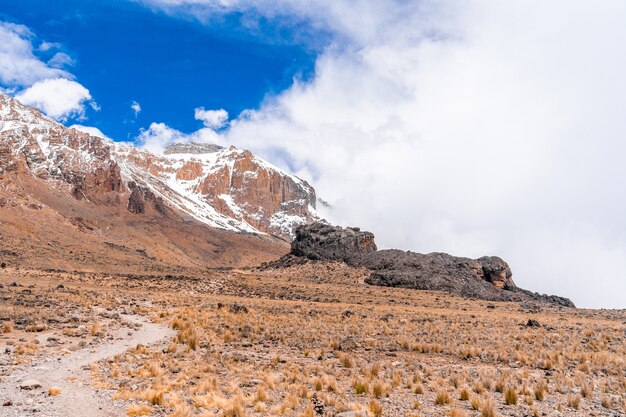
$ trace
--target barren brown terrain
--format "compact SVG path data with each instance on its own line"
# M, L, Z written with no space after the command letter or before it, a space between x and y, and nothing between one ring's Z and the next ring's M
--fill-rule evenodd
M2 214L0 225L0 254L2 261L12 265L31 268L109 272L114 273L152 272L172 273L190 267L204 268L208 267L254 265L273 259L289 251L289 244L280 238L264 235L229 232L207 226L199 222L172 215L168 217L158 213L147 212L140 216L130 213L120 205L104 205L72 198L65 193L31 177L25 176L0 180L0 207Z
M538 303L508 303L471 300L433 292L371 286L363 283L367 272L341 263L309 262L284 269L181 269L178 274L115 274L48 271L7 266L0 273L0 314L2 334L0 338L0 415L60 415L54 405L76 389L87 390L99 408L81 415L174 416L333 416L343 412L362 410L352 416L626 416L626 312L560 308ZM142 327L137 320L173 331L159 339L134 340L131 349L104 354L66 375L64 386L49 386L43 379L33 390L19 388L31 375L37 376L45 363L118 342Z

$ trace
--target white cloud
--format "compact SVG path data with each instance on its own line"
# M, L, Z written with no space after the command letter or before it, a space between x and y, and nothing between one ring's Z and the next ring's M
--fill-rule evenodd
M225 143L223 137L212 129L207 127L198 130L188 134L184 133L170 127L163 123L152 123L148 129L143 129L137 137L136 142L138 146L156 154L162 154L165 148L169 145L177 143L210 143L224 145Z
M223 128L228 120L228 113L224 109L214 110L205 110L203 106L195 109L195 119L203 122L204 126L210 128L215 129Z
M62 68L74 65L74 60L68 55L62 52L57 52L52 58L48 60L47 64L53 68Z
M133 100L131 105L131 109L133 110L135 117L136 118L142 110L142 109L139 103L138 102Z
M34 54L33 44L36 40L35 36L26 26L4 22L0 22L0 84L23 103L37 108L52 118L62 121L75 117L81 119L85 117L85 104L88 103L94 110L98 111L99 107L96 102L92 101L89 91L83 86L74 80L74 76L63 69L74 64L72 57L62 52L56 52L46 63ZM58 49L62 46L56 43L42 42L36 50L46 52Z
M63 46L59 43L51 42L42 42L38 48L40 51L45 52L54 49L59 49Z
M53 68L43 62L33 54L33 49L31 41L34 37L33 33L25 26L4 22L0 22L0 83L6 86L16 86L20 87L32 85L34 83L43 79L60 77L71 78L70 74L59 68Z
M86 126L77 124L74 124L69 127L70 129L74 129L81 132L86 133L92 136L98 137L104 139L111 139L105 135L101 130L95 127L90 126Z
M333 202L332 218L341 223L358 225L375 232L380 246L477 256L496 253L510 262L518 284L529 289L568 296L581 306L626 307L626 221L626 195L620 192L626 172L622 159L626 151L626 82L626 56L621 52L626 41L626 2L479 2L321 1L317 2L245 0L221 1L145 0L172 13L191 13L208 22L212 15L233 11L264 15L275 19L288 14L295 20L334 34L333 40L319 56L311 83L295 82L292 87L236 120L226 134L228 141L249 148L284 166L291 166L314 183L320 195Z
M69 118L84 118L85 110L85 104L91 101L91 96L88 90L80 84L76 82L61 78L39 81L34 84L16 96L19 101L26 105L34 107L39 109L52 118L63 121Z

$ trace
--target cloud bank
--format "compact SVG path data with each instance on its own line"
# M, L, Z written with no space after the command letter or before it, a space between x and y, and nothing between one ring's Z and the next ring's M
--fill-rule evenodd
M309 83L294 82L294 86L234 120L225 135L227 141L248 148L312 181L320 194L334 205L328 216L337 223L357 225L375 232L380 245L427 252L440 251L474 257L486 254L499 254L511 264L517 284L526 288L570 297L581 307L626 307L626 196L622 191L626 171L622 160L626 150L626 81L626 56L621 52L626 41L626 4L622 2L479 2L321 1L317 2L245 0L222 1L144 0L153 7L210 21L212 15L236 12L298 22L335 34L333 40L317 58L315 76Z
M39 109L49 116L60 121L65 121L69 118L84 119L85 115L85 103L91 101L91 96L88 90L79 83L61 78L56 79L49 79L37 82L22 92L16 95L16 98L25 105L31 106Z
M60 44L43 42L36 48L32 45L38 41L36 37L26 26L0 21L0 84L6 87L8 92L12 92L23 103L37 108L49 116L60 121L65 121L71 118L84 119L87 104L98 111L97 103L93 102L89 91L74 79L73 75L63 69L74 64L73 59L65 53L58 51L46 62L36 55L35 51L45 53L60 48Z
M202 106L194 110L195 119L203 122L204 126L214 129L218 129L224 127L228 119L228 112L222 109L216 110L205 110Z

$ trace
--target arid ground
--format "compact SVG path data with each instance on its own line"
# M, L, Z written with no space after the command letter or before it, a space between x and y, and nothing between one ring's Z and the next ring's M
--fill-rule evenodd
M310 263L281 269L184 270L178 275L116 275L3 268L0 275L0 415L5 416L308 416L331 416L351 410L365 410L352 415L387 416L626 416L626 312L559 308L533 303L504 303L470 300L432 292L369 286L363 282L367 272L338 263Z

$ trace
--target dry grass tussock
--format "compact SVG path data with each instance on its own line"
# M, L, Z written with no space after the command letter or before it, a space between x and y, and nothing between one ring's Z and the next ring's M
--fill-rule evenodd
M607 411L624 414L626 341L623 326L626 317L617 313L559 309L543 306L523 306L513 303L495 303L495 309L487 309L487 303L425 292L373 287L355 283L350 270L321 266L319 271L303 269L287 272L228 271L205 279L128 281L122 282L104 277L64 277L66 289L54 295L50 287L32 288L32 301L45 294L53 302L41 312L23 305L0 308L0 316L7 316L0 334L15 339L10 358L16 362L85 341L98 340L120 326L119 312L128 311L148 315L176 330L176 337L159 346L139 345L121 355L98 364L93 381L114 389L115 399L124 402L127 416L296 416L333 415L341 411L366 410L373 416L443 416L462 417L548 414L560 408L562 416L601 415ZM32 342L38 331L19 325L21 315L29 317L29 324L42 324L66 338L68 345L50 347ZM60 308L75 301L76 323ZM542 324L537 328L524 326L531 316ZM12 297L25 287L0 289ZM87 317L87 307L96 305L101 313ZM58 323L46 321L45 314L65 318ZM206 283L217 276L222 284L216 289Z

